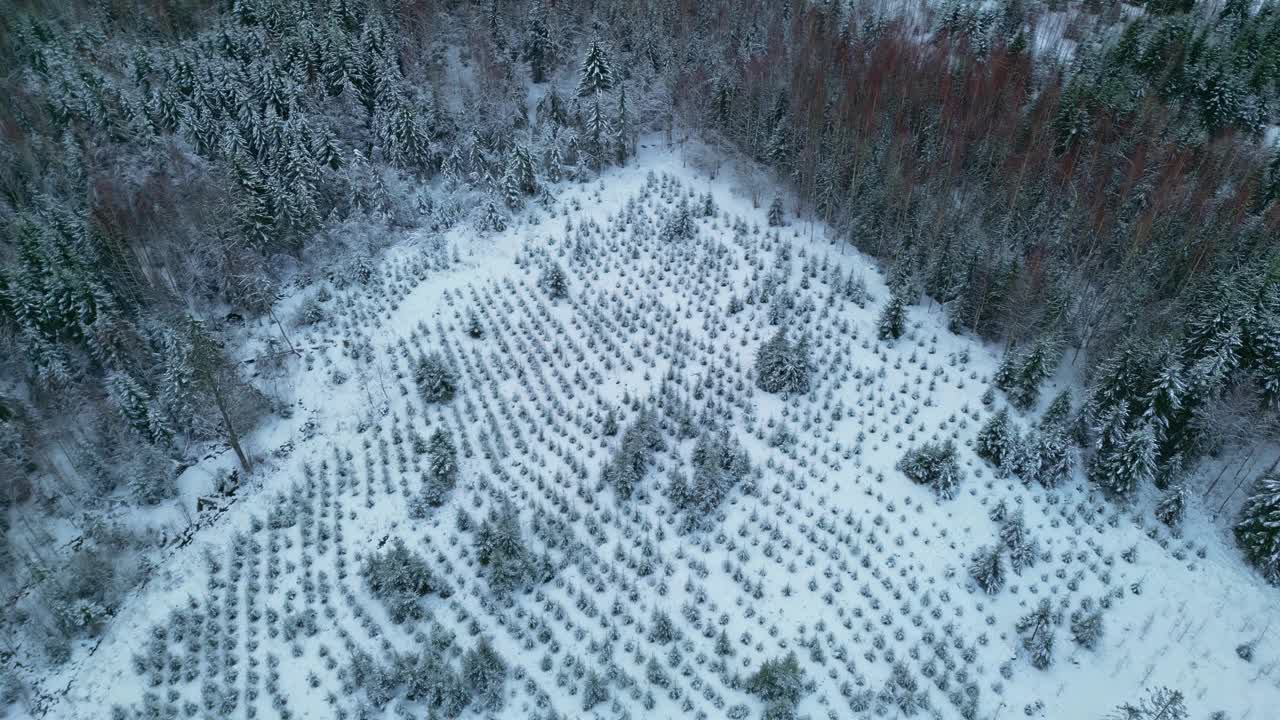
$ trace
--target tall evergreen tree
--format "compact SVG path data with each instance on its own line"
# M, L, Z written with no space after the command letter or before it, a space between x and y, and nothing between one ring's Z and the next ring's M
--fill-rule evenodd
M1280 473L1273 472L1260 477L1240 512L1239 518L1234 527L1235 539L1249 561L1271 582L1280 584Z
M608 92L613 88L615 80L611 64L606 53L598 40L592 40L582 64L578 92L579 97L588 98Z

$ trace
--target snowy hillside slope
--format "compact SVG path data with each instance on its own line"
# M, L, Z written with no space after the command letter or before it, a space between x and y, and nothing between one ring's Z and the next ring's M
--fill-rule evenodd
M734 193L732 179L697 176L676 154L650 146L632 164L562 193L555 206L489 239L450 233L453 260L427 240L395 249L370 285L295 299L315 320L293 338L306 351L292 380L303 413L255 438L260 450L289 442L218 521L165 560L144 590L127 603L91 655L84 649L42 685L44 718L161 717L234 718L422 717L466 707L463 717L761 718L765 705L753 676L765 662L794 653L804 678L797 712L817 719L886 716L1095 718L1159 685L1182 690L1192 717L1266 718L1280 705L1279 645L1265 627L1278 599L1216 536L1170 537L1091 492L1081 477L1052 491L998 475L972 452L974 436L996 408L980 401L997 366L996 351L947 332L942 314L912 305L907 335L892 343L877 341L876 321L890 293L874 267L815 225L767 226L767 212ZM711 529L688 531L668 489L673 472L691 473L698 436L720 430L741 444L752 468L702 519ZM777 332L771 313L794 339L808 335L816 374L808 395L762 393L753 381L756 350ZM976 588L968 570L975 551L998 542L991 510L1002 504L1009 518L1020 513L1038 548L995 596ZM964 478L954 499L941 499L894 468L907 449L950 437L958 442ZM625 501L601 475L631 428L648 416L659 426L651 466ZM1014 625L1046 598L1051 606L1052 665L1033 669ZM421 358L434 352L457 374L452 399L426 403L414 376ZM1104 631L1094 651L1072 642L1072 615L1087 602L1102 610ZM434 478L443 473L435 431L452 438L459 470L452 490ZM790 310L758 299L775 273L796 301ZM568 297L552 299L543 279L555 263L565 272ZM383 575L362 573L367 559L396 548ZM391 605L371 592L370 580L402 590ZM504 499L519 513L518 535L500 515ZM430 583L411 572L415 553L430 567ZM424 484L438 491L442 505L421 502ZM1237 656L1241 643L1254 643L1251 663Z

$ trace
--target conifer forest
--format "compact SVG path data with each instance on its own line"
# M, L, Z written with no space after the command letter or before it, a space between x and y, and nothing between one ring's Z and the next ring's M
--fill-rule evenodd
M1280 709L1280 0L0 0L0 718L47 720L894 720L1270 720Z

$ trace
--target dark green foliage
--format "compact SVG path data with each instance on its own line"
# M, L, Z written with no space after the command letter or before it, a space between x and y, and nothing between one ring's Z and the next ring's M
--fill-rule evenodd
M1080 610L1073 614L1070 629L1073 641L1088 650L1095 650L1103 633L1103 622L1102 609L1093 607L1093 602L1087 599Z
M724 432L705 432L698 439L692 455L693 473L691 482L673 481L668 488L668 494L677 510L682 513L681 527L685 530L706 530L713 526L715 512L731 490L747 477L751 470L749 459L737 439Z
M770 205L768 213L768 225L771 227L782 227L785 223L783 204L781 197L775 197Z
M788 339L785 327L782 327L758 349L756 356L756 385L763 391L773 393L804 393L809 391L813 370L807 337L802 336L799 341L793 344Z
M1024 649L1028 652L1031 664L1038 669L1044 670L1052 665L1054 641L1053 627L1054 623L1053 612L1048 599L1042 599L1036 609L1019 620L1015 627L1021 636Z
M1155 517L1161 522L1168 526L1175 528L1179 526L1186 512L1187 491L1184 486L1177 484L1168 488L1158 503L1154 511Z
M907 300L899 291L893 290L887 303L878 320L878 337L882 340L895 340L901 337L906 330L906 310Z
M747 679L745 688L748 692L761 698L767 703L780 702L794 708L806 693L806 680L794 653L789 653L786 657L781 659L775 658L764 661L759 669Z
M443 505L456 484L458 476L457 452L450 432L446 428L436 427L427 442L426 451L428 463L427 471L420 494L414 500L409 513L414 517L420 518L425 517L430 509Z
M989 461L997 468L1005 468L1018 450L1018 435L1016 427L1010 422L1008 409L1002 408L981 427L975 439L974 451L979 457Z
M1234 529L1235 540L1247 559L1271 582L1280 584L1280 474L1270 473L1258 479L1250 496L1242 508Z
M612 67L604 50L598 41L593 41L590 45L584 58L581 70L581 76L578 87L578 96L583 97L588 97L612 90L614 83L614 77Z
M550 568L527 547L520 526L519 515L514 505L504 496L498 506L491 508L489 514L477 530L475 537L476 556L485 572L490 588L501 596L526 589L549 578Z
M657 420L647 408L624 432L618 449L613 457L603 468L602 479L614 487L619 499L626 500L630 498L652 463L654 454L665 446Z
M897 469L914 482L927 486L943 499L953 498L956 494L963 477L962 471L959 465L956 446L951 440L940 443L932 442L908 450L897 464Z
M1050 337L1037 340L1026 352L1011 352L1006 355L995 377L996 386L1006 391L1013 405L1021 410L1029 410L1035 406L1039 398L1039 390L1041 383L1051 375L1056 368L1060 357L1060 352L1055 342Z
M458 376L440 353L432 353L419 360L415 368L414 380L424 401L431 403L447 402L453 399L458 381Z
M540 280L542 288L552 300L562 299L568 297L569 287L568 278L561 266L557 263L551 263L544 272Z
M504 702L503 690L508 672L507 663L493 648L488 638L484 636L476 646L466 652L463 657L461 677L468 691L479 709L486 712L500 710Z
M969 569L970 575L978 586L985 592L992 595L996 594L1003 588L1005 581L1005 573L1002 558L1002 545L997 545L978 549L974 555L970 563Z
M392 539L391 547L385 551L372 553L365 560L361 568L361 574L373 595L383 602L393 623L399 624L409 620L420 620L425 616L420 600L433 592L439 592L444 589L436 580L423 558L408 549L399 537ZM448 592L440 592L446 597Z

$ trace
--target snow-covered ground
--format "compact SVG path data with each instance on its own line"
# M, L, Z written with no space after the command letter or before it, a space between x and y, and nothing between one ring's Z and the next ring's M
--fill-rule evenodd
M890 345L876 339L876 319L889 294L874 266L815 224L794 222L776 231L724 173L714 181L694 173L677 153L648 142L635 162L590 184L563 188L553 209L530 209L506 232L484 239L460 229L443 238L455 254L442 260L429 237L392 249L373 282L330 292L322 321L293 332L304 353L286 381L298 412L249 438L261 468L192 543L171 550L93 648L79 648L73 660L42 683L45 718L104 718L117 705L126 717L242 717L353 718L366 695L344 671L357 651L379 660L433 643L433 624L453 632L458 652L487 635L510 667L499 717L722 718L738 703L759 718L763 706L734 680L793 650L812 686L798 707L802 716L844 718L871 716L894 665L904 664L939 717L956 718L976 699L977 717L1095 718L1161 684L1183 690L1193 718L1224 709L1233 720L1272 718L1280 702L1280 645L1266 629L1277 608L1277 593L1244 568L1234 550L1194 513L1182 539L1099 498L1079 479L1053 492L996 476L968 447L992 408L979 401L999 360L995 350L947 332L941 311L913 305L908 335ZM673 432L635 497L618 501L599 473L621 438L601 432L610 409L624 429L646 405L673 423L687 405L701 424L723 427L742 442L759 473L754 495L735 488L708 532L682 536L663 489L673 468L687 467L694 442ZM756 390L752 374L756 348L775 333L760 302L729 315L729 298L746 299L771 272L783 272L798 302L785 322L811 338L817 378L809 395L785 398ZM495 600L475 556L474 525L504 495L519 508L525 541L555 564L554 578L509 601ZM426 596L427 620L395 625L359 574L362 558L399 538L453 588L450 597ZM1041 556L994 597L968 579L969 554L996 541L989 510L1000 502L1023 512ZM893 468L907 447L950 436L960 444L966 478L956 499L940 500ZM408 516L427 463L411 439L449 428L461 457L460 479L445 505L423 520ZM1037 671L1023 656L1014 623L1044 597L1060 612L1052 667ZM441 351L461 378L453 401L425 406L412 379L419 355ZM1106 607L1102 643L1091 652L1072 643L1068 617L1087 598ZM684 200L698 211L694 240L667 242L659 230ZM569 277L569 298L551 302L537 281L549 262L559 262ZM608 678L609 700L582 711L587 670ZM399 690L383 712L424 718L428 709ZM193 484L232 463L229 452L187 471ZM652 638L657 611L674 620L676 639L663 643ZM843 291L850 277L863 279L870 296L861 308ZM768 440L784 423L796 442L776 448ZM464 331L473 311L485 332L478 340ZM717 667L721 629L734 651ZM1236 655L1239 644L1257 641L1251 663ZM292 300L299 307L322 291L317 283ZM701 216L707 192L717 210Z

